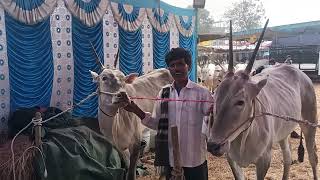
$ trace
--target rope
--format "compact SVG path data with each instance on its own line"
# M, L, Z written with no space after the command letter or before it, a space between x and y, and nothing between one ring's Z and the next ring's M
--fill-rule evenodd
M56 115L50 118L49 118L41 123L42 119L43 118L37 119L33 118L28 124L15 135L11 142L11 147L10 145L12 157L12 162L13 176L14 180L16 180L15 169L15 164L14 166L15 159L13 147L13 144L16 138L33 123L36 127L36 125L40 125L41 126L42 124L47 122L69 111L80 105L85 101L94 96L97 95L97 92L93 92L93 93L89 95L78 103ZM45 170L45 174L46 176L46 172Z
M42 118L36 119L38 118L32 118L32 123L33 121L34 126L42 126Z
M214 101L200 100L196 100L180 99L164 98L148 97L141 97L129 96L130 99L134 99L141 100L146 99L146 100L163 101L172 101L189 102L199 102L210 103L214 103ZM99 91L100 94L113 95L119 95L119 91L118 93L114 93L102 91Z
M274 114L267 112L262 112L261 115L257 115L256 117L259 117L264 115L271 116L282 119L286 121L290 121L303 124L313 127L315 127L320 128L320 125L315 123L312 123L308 121L304 120L296 119L292 117L287 116L283 116L275 114Z
M165 98L144 97L139 97L129 96L130 99L134 99L141 100L146 99L144 100L162 101L172 101L189 102L199 102L210 103L214 103L214 101L200 100L179 99ZM274 114L267 112L263 112L259 115L254 116L257 117L259 117L264 115L276 117L287 121L291 121L308 125L309 126L320 128L320 125L303 120L299 120L292 117L287 116L283 116ZM118 93L113 93L109 92L99 91L99 93L111 95L118 95ZM258 102L263 106L264 106L258 98L257 97Z
M288 116L284 116L271 113L267 112L261 112L261 114L256 116L256 117L260 117L264 115L271 116L281 119L285 120L286 121L290 121L303 124L313 127L320 128L320 125L316 124L317 123L312 123L308 121L304 120L296 119L292 117ZM260 104L263 108L264 109L266 109L264 104L259 100L261 99L256 98Z
M59 113L56 115L42 122L43 123L45 123L65 113L71 110L80 105L87 100L96 95L97 95L97 92L93 92L93 93L89 95L78 103L69 108L64 111L63 111L60 113Z
M137 100L142 99L152 100L159 101L174 101L189 102L201 102L210 103L214 103L214 101L200 100L196 100L180 99L164 98L160 98L144 97L134 97L130 96L131 99L139 99Z

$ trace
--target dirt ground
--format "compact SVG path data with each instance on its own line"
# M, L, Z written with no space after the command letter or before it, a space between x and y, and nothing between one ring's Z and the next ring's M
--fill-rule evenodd
M209 168L208 172L210 180L223 180L234 179L230 168L225 157L215 157L208 153L208 168ZM274 145L272 158L271 165L268 171L265 179L270 180L278 180L282 178L283 169L282 162L282 154L279 145ZM305 159L303 163L299 163L291 165L290 174L290 179L297 180L308 180L312 179L312 170L308 160L308 155L305 150ZM152 164L152 160L149 160L143 166L147 168L147 171L151 174L147 176L139 176L137 180L142 180L159 179L155 175L155 170ZM255 179L255 165L251 165L244 169L246 179L250 180ZM299 145L299 139L290 139L292 152L292 156L293 160L297 160L297 149ZM318 112L318 117L320 117L320 84L315 84L314 86L316 91ZM320 131L318 128L316 136L316 143L319 150L320 147ZM318 157L320 157L320 150L317 151ZM297 128L297 132L300 132L299 128ZM318 175L320 174L318 169ZM318 167L319 170L319 164Z

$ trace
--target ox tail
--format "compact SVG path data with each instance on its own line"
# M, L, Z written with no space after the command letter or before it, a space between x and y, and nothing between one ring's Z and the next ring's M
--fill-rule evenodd
M300 163L304 161L304 148L302 140L303 138L302 134L302 130L301 129L300 136L300 143L298 147L298 160Z

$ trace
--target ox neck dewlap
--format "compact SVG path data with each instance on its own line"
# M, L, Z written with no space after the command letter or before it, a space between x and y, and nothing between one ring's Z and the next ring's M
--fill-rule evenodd
M160 166L160 168L165 167L170 165L169 162L169 157L168 138L168 127L169 123L168 120L168 101L164 101L162 102L161 103L161 117L159 120L158 129L157 134L155 138L155 163L154 161L155 166ZM170 87L165 87L167 88L163 88L161 98L169 98L170 91Z

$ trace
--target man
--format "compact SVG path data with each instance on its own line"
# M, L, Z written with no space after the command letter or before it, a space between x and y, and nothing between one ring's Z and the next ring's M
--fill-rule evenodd
M291 55L287 55L286 60L283 62L287 64L292 64L293 62L292 57L291 59Z
M265 65L260 66L255 69L256 70L252 72L252 76L258 74L262 72L262 70L264 70L265 69L273 66L276 65L276 62L272 57L269 61L269 63Z
M208 180L208 171L206 157L206 139L205 132L203 129L203 120L212 110L212 104L207 102L175 101L167 101L167 120L169 128L167 128L167 142L168 146L169 162L170 169L174 166L170 127L177 126L178 131L181 159L181 165L183 169L186 180L192 180L196 179L201 180ZM167 98L181 100L199 100L214 101L209 91L205 88L191 81L188 77L188 73L191 68L191 56L189 52L182 48L174 48L166 55L165 60L171 74L174 79L173 83L166 86L160 91L158 97L163 97L164 88L169 89L169 94ZM157 101L155 104L152 115L148 112L143 112L133 101L129 102L128 97L124 97L124 102L127 99L128 104L125 108L126 110L134 113L141 119L143 124L151 129L160 130L159 121L162 118L164 106L161 105L165 102ZM166 179L170 178L170 170L167 173ZM159 134L162 131L158 131Z

